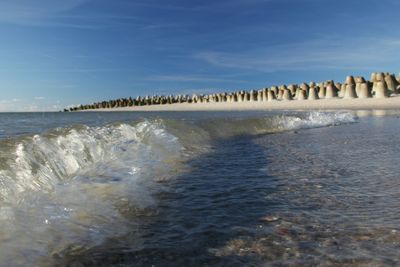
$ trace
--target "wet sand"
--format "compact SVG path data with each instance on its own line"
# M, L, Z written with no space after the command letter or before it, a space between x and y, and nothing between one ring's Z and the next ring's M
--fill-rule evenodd
M119 108L87 110L85 111L229 111L252 110L353 110L400 109L400 96L395 96L393 97L376 99L376 98L361 99L357 98L353 99L343 99L339 98L331 99L307 100L293 100L287 101L281 100L277 100L269 102L223 102L201 103L180 103L160 105L138 106Z

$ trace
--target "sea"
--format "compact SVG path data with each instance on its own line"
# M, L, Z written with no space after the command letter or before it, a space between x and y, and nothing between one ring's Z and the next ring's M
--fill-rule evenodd
M0 266L260 266L400 266L400 111L281 111L211 112L93 112L71 113L0 113Z

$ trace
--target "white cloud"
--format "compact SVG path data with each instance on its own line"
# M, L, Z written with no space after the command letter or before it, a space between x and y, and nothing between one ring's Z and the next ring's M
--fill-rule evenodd
M46 98L42 96L37 96L33 98L36 100L43 100Z
M326 38L302 42L277 45L255 50L233 53L214 51L206 51L195 54L194 57L215 66L225 68L245 69L263 72L310 70L349 69L357 69L362 70L377 67L386 66L394 60L400 57L400 52L398 49L400 39L397 39L381 37L382 38Z
M43 101L39 99L39 100L34 99L32 100L21 99L13 98L15 99L4 100L0 100L0 112L28 112L49 111L56 111L61 110L61 106L58 102L57 104L51 103L43 103Z
M0 21L9 23L18 24L31 24L40 23L51 16L73 9L79 6L88 1L89 0L37 0L33 1L29 0L15 0L9 1L5 0L0 2Z
M150 1L147 0L143 1L132 1L129 3L130 5L139 6L150 8L162 9L167 10L174 10L197 11L204 11L219 12L221 11L226 12L226 9L232 7L239 7L253 5L263 4L264 3L271 2L274 0L224 0L205 2L207 1L201 1L196 4L190 1L178 3L173 3L166 1Z
M223 77L218 78L206 76L198 75L155 75L144 78L144 80L155 81L177 82L213 82L224 83L226 82L243 83L249 82L247 81L232 79L227 79Z

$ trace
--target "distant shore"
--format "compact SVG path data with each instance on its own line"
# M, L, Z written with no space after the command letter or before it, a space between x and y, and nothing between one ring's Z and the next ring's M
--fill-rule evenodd
M400 78L388 72L373 72L369 81L360 76L347 76L343 84L332 80L318 83L314 82L276 86L255 90L245 91L245 90L226 92L220 92L212 94L174 95L165 95L141 96L117 99L72 107L63 111L158 111L208 111L261 110L335 110L342 109L353 110L400 109Z
M231 111L254 110L372 110L377 109L381 110L386 109L400 109L400 96L394 96L387 98L375 98L359 99L361 98L347 99L338 98L330 99L306 100L276 100L268 102L222 102L200 103L178 103L162 105L151 105L127 107L87 110L83 112L110 112L133 111L148 112L155 111Z

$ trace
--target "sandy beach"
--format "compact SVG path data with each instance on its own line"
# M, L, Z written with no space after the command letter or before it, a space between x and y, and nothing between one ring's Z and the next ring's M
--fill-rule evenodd
M373 110L377 109L381 110L386 109L400 109L400 96L392 96L394 97L376 99L376 98L361 99L357 98L353 99L343 99L339 98L331 99L307 100L292 100L290 101L278 100L267 102L231 102L191 103L180 103L160 105L139 106L105 109L85 110L94 112L103 111L107 112L130 111L202 111L229 111L252 110Z

